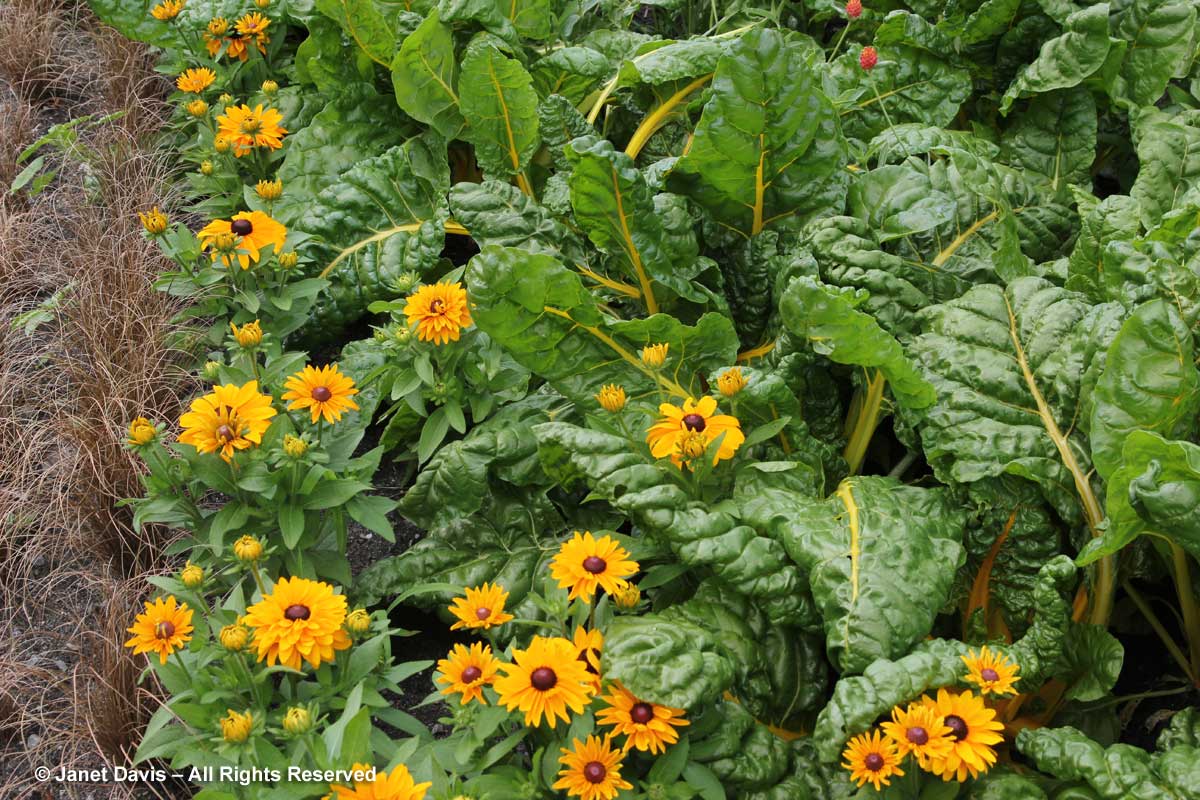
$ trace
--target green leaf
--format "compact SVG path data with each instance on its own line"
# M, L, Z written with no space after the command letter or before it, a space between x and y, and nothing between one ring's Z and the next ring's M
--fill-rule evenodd
M1103 200L1082 218L1079 234L1069 259L1067 289L1083 293L1096 303L1110 299L1109 285L1122 282L1122 277L1117 270L1121 259L1106 247L1111 242L1133 239L1140 230L1139 203L1132 198L1122 195L1113 195Z
M1108 350L1105 366L1096 385L1089 432L1093 459L1097 472L1106 480L1121 464L1122 450L1129 432L1136 430L1151 431L1170 438L1185 438L1194 431L1196 414L1200 407L1200 373L1195 366L1191 331L1183 323L1174 307L1165 300L1153 300L1138 307L1123 324Z
M756 28L743 35L718 62L710 94L686 154L677 163L667 182L671 190L688 196L706 209L717 223L747 236L756 235L771 223L793 217L800 221L840 204L846 187L846 148L833 105L822 91L818 64L820 51L770 29Z
M586 261L582 238L557 219L545 208L513 185L495 180L485 180L480 184L464 182L454 184L450 191L449 204L454 219L469 230L472 238L482 249L491 245L505 247L519 247L528 251L548 254L564 260Z
M1111 46L1109 34L1109 3L1100 3L1072 13L1065 21L1063 34L1044 43L1037 58L1021 70L1002 98L1000 110L1006 114L1016 99L1023 95L1040 93L1077 86L1102 67Z
M801 277L792 282L781 300L781 312L784 323L793 334L807 340L816 351L836 362L879 369L888 380L897 399L902 405L912 408L923 408L932 404L936 398L933 387L917 372L897 341L875 323L874 319L854 308L866 298L861 291L829 289L811 278Z
M1110 90L1114 100L1123 100L1133 107L1148 106L1159 101L1171 77L1184 77L1187 72L1187 62L1194 57L1195 39L1196 6L1186 0L1135 0L1118 9L1112 19L1112 34L1127 41L1128 45Z
M594 49L580 46L564 46L541 57L530 66L531 75L539 96L549 99L553 95L559 95L567 101L567 105L572 107L581 103L596 86L612 74L613 66L609 59ZM543 117L543 137L549 138Z
M685 709L717 699L733 680L733 668L729 660L718 649L717 642L710 631L677 618L666 620L651 614L639 617L623 616L614 619L606 628L602 668L606 677L619 681L638 697L659 704Z
M538 133L537 97L531 86L532 79L520 62L505 56L493 46L487 45L470 51L463 61L459 81L460 109L469 126L463 135L475 146L477 159L484 172L492 177L523 176L540 141Z
M337 507L342 505L359 493L370 489L370 485L357 480L341 478L325 479L311 492L304 497L302 504L305 510L319 510Z
M395 36L387 21L377 7L375 0L316 0L315 5L321 13L337 22L350 38L374 61L384 65L388 64L395 50Z
M392 526L386 515L396 507L396 501L380 496L356 495L346 503L346 510L355 521L387 540L394 541L394 534Z
M1140 169L1129 193L1140 205L1142 222L1149 229L1161 221L1168 212L1181 206L1184 197L1194 193L1200 185L1200 111L1192 111L1170 116L1151 107L1145 109L1132 121L1133 135Z
M1067 685L1065 699L1082 702L1099 700L1108 696L1116 682L1123 664L1124 648L1116 638L1102 627L1095 625L1076 624L1071 626L1064 644L1064 662L1058 675Z
M1053 191L1065 184L1091 182L1090 168L1095 157L1097 134L1097 115L1095 101L1086 89L1077 87L1037 95L1030 102L1028 107L1004 133L1002 151L1004 160L1016 167L1040 173L1048 178Z
M960 542L965 520L943 492L904 486L893 479L866 477L845 480L827 501L797 501L791 523L782 529L782 541L789 555L807 572L813 597L823 618L828 656L841 673L863 672L875 659L900 657L931 632L934 618L947 601L956 571L965 558Z
M412 34L406 37L391 64L392 80L397 102L404 111L415 119L427 124L448 140L456 138L465 125L456 88L458 84L458 67L451 28L440 21L435 9Z

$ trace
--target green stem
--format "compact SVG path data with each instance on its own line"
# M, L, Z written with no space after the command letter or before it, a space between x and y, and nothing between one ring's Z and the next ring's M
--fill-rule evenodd
M1191 667L1193 676L1200 675L1200 609L1198 609L1190 572L1187 553L1173 541L1170 545L1173 565L1173 575L1183 617L1183 626L1189 649Z
M836 57L846 35L852 25L853 20L848 20L847 24L843 27L832 51L827 60L828 63L832 63Z
M849 475L857 474L862 465L868 445L878 424L882 405L883 393L886 381L881 371L877 370L869 380L865 392L859 395L861 402L851 424L846 446L843 455L849 467Z
M1189 662L1143 597L1133 587L1129 581L1123 581L1122 586L1150 625L1184 673L1193 684L1197 683L1196 675L1192 670Z

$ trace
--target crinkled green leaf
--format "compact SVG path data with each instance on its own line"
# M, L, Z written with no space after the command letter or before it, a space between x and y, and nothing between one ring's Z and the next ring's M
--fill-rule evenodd
M879 369L887 379L897 400L903 405L913 408L923 408L933 403L936 397L932 387L913 367L899 343L875 323L873 319L855 308L863 299L861 294L848 290L833 290L805 276L793 281L781 299L781 312L784 323L792 333L809 341L816 351L837 362Z
M1069 629L1064 648L1064 659L1057 676L1067 685L1065 699L1088 703L1106 697L1112 690L1120 673L1124 658L1124 648L1114 636L1098 625L1076 624Z
M566 46L552 51L534 62L529 69L539 95L543 97L558 95L567 100L570 105L578 104L602 81L610 77L613 71L612 62L602 54L590 48L578 46Z
M405 38L391 63L392 80L397 103L410 116L429 125L447 139L456 138L465 123L460 108L458 93L458 67L451 28L440 20L438 13L434 10L415 31Z
M308 37L297 47L295 56L296 74L301 83L315 85L318 91L331 96L347 93L348 87L353 87L352 93L371 95L374 91L371 82L373 75L373 64L363 51L344 37L341 27L331 19L324 17L317 17L307 23ZM290 116L284 111L285 127L294 132L297 128Z
M693 760L708 767L729 791L740 797L745 797L749 791L767 789L784 778L791 766L790 747L784 740L773 733L764 725L757 723L749 711L734 702L723 702L708 710L703 718L697 720L689 756Z
M1040 93L1077 86L1103 66L1111 45L1109 34L1109 3L1099 3L1072 13L1064 22L1064 33L1044 44L1037 58L1023 69L1004 94L1000 108L1006 114L1016 99L1023 95Z
M1187 62L1194 57L1196 12L1195 4L1186 0L1134 0L1115 11L1112 21L1113 35L1128 41L1128 46L1110 92L1116 100L1124 100L1134 107L1152 105L1161 98L1170 78L1185 76Z
M910 156L928 153L935 150L960 149L984 158L993 159L999 155L1000 149L996 144L963 131L946 129L936 126L913 122L897 124L878 134L870 141L867 151L868 157L874 157L879 164L889 164L903 161Z
M718 698L732 683L734 672L731 662L719 649L715 635L705 628L676 617L667 619L655 614L641 616L622 616L613 620L606 629L602 661L603 674L609 679L619 681L637 696L655 703L685 709Z
M1048 178L1052 189L1057 189L1064 184L1090 181L1090 167L1095 157L1097 133L1096 105L1087 89L1077 87L1037 95L1030 102L1028 107L1003 134L1003 159L1014 166L1038 172Z
M667 187L703 205L717 223L751 237L773 222L792 217L801 220L840 204L845 190L845 146L834 107L822 91L819 57L813 50L768 29L757 28L747 33L719 60L708 99L688 149L670 174Z
M1067 289L1085 294L1093 301L1099 302L1111 298L1107 287L1114 281L1112 261L1119 259L1106 248L1109 242L1133 239L1140 229L1139 205L1134 199L1123 195L1113 195L1105 199L1083 216L1078 237L1070 256ZM1114 277L1119 282L1120 274Z
M1141 205L1141 219L1147 228L1153 227L1170 211L1183 205L1187 196L1193 199L1200 184L1200 111L1192 111L1170 116L1152 107L1147 107L1132 121L1133 133L1140 169L1129 194Z
M469 127L463 134L475 147L477 159L484 172L491 177L523 176L540 141L538 133L537 96L532 87L532 78L518 60L504 56L496 47L488 45L471 50L463 60L459 77L459 108Z
M580 236L560 222L546 209L511 184L495 180L485 180L480 184L464 182L454 184L450 191L449 206L454 219L465 227L481 248L492 245L506 247L519 247L527 251L544 253L568 260L582 260L585 252Z
M315 7L324 15L337 22L353 42L367 54L373 61L387 65L392 57L396 44L394 31L374 0L316 0Z

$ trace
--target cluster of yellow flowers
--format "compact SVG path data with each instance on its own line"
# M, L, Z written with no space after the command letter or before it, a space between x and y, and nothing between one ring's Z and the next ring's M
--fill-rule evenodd
M911 754L920 769L939 776L945 781L964 781L986 772L996 761L995 745L1002 741L1003 724L996 719L996 711L985 703L983 695L1015 694L1018 666L984 646L978 653L973 651L963 658L968 670L965 680L976 685L980 694L971 691L953 692L939 688L936 697L924 696L902 708L892 708L890 721L882 723L881 729L861 734L850 740L843 753L843 766L860 787L869 782L877 790L890 784L890 777L904 775L903 760Z
M621 777L622 758L632 748L657 755L679 739L676 728L688 725L681 710L641 700L618 681L611 681L604 695L600 658L603 647L602 632L580 625L571 638L535 636L526 649L514 649L511 663L499 661L486 643L458 644L438 664L437 682L445 685L441 694L460 695L460 703L486 703L483 688L492 686L505 709L523 712L526 725L570 723L572 714L579 714L597 697L606 705L597 714L597 722L610 729L603 737L590 735L561 750L559 779L552 787L587 800L615 797L618 791L633 787ZM559 550L550 564L551 574L562 588L569 589L569 598L591 603L599 589L609 594L620 608L635 608L641 596L636 586L628 580L640 567L612 536L576 532ZM448 607L457 620L450 628L485 631L513 620L513 616L504 610L509 593L500 586L488 583L468 589ZM626 739L621 747L615 745L618 737Z

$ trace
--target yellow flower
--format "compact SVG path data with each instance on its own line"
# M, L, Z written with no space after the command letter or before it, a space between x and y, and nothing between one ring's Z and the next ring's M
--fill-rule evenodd
M623 387L615 384L607 384L602 387L595 397L600 406L606 410L615 413L621 411L626 404L627 399Z
M192 445L201 453L218 452L225 461L230 461L235 450L242 450L260 444L272 418L277 413L271 404L272 397L259 393L257 382L251 381L241 387L231 384L214 387L213 392L193 401L188 412L181 416L180 425L185 429L178 439L180 443Z
M219 153L223 153L228 152L231 146L230 142L226 137L218 135L214 137L214 150Z
M272 181L261 180L257 182L255 191L260 198L267 201L273 201L279 199L282 193L283 185L281 180L277 179Z
M435 681L448 685L440 692L444 695L461 694L460 704L465 705L473 699L486 706L482 691L484 686L489 685L494 681L500 662L493 656L490 646L475 641L468 647L463 644L456 644L445 659L440 659L437 663L437 670L440 674Z
M276 81L267 79L260 86L262 92L269 95L273 94L278 91L279 87L278 83Z
M252 109L246 103L239 106L226 107L225 113L217 117L218 136L227 139L233 147L235 157L241 157L257 147L263 147L273 150L282 147L281 138L288 132L279 124L283 121L281 113L273 108L264 109L261 103Z
M591 601L598 586L610 595L622 589L629 583L625 579L638 571L638 563L629 559L629 553L612 538L606 535L596 538L589 532L580 533L576 531L572 539L563 544L550 565L551 576L558 581L559 588L570 588L569 600L581 597L587 602Z
M137 616L133 626L127 629L134 636L124 643L125 647L133 649L135 655L145 653L156 652L159 656L161 664L165 664L169 655L186 644L191 640L193 611L189 608L186 602L177 603L176 598L172 596L165 599L160 597L153 602L144 602L145 611Z
M460 340L460 330L472 324L468 306L467 294L459 282L451 283L440 282L436 284L421 286L408 297L404 310L409 326L416 324L418 337L422 341L432 341L438 345Z
M582 713L593 693L591 678L571 641L561 637L551 638L535 636L526 650L513 649L513 663L499 665L504 675L495 681L495 688L499 695L500 703L510 711L517 709L524 713L526 726L538 726L544 716L551 728L555 728L558 717L569 723L568 708L575 713Z
M416 785L406 765L399 765L389 773L379 773L373 782L355 781L353 788L332 784L330 800L424 800L431 783L427 781ZM355 764L352 769L365 771L370 769L368 765Z
M240 561L248 563L256 562L262 558L263 554L263 544L256 538L249 535L243 535L233 544L233 551L236 558Z
M252 12L246 14L237 21L235 27L238 33L245 38L254 38L258 44L260 52L265 52L264 44L270 41L267 30L272 21L257 12Z
M263 335L258 319L244 324L240 328L231 322L230 325L235 340L239 346L249 349L255 347L261 343Z
M369 613L363 608L356 608L348 614L346 621L346 628L350 633L360 635L367 633L370 629L371 625L371 618Z
M222 736L227 743L243 743L249 736L253 727L254 720L251 712L239 713L227 708L227 715L220 721Z
M1019 665L1010 663L1004 654L991 651L984 645L977 655L973 650L962 658L968 669L968 673L965 680L977 685L981 694L1003 695L1016 693L1015 684L1020 678L1015 674L1019 671Z
M588 735L586 742L574 738L572 749L562 748L559 762L564 768L558 772L559 778L551 788L565 790L570 797L579 797L583 800L613 800L621 790L632 789L632 785L621 777L622 751L612 749L610 740Z
M922 703L910 703L906 709L894 707L891 713L891 721L882 723L883 732L894 742L901 759L912 753L922 768L927 770L931 759L944 758L953 747L953 741L950 736L951 730L933 710Z
M250 630L239 622L232 625L223 626L219 634L219 641L222 647L231 652L240 652L245 648L250 638Z
M331 424L340 420L345 411L359 409L352 397L359 392L351 378L339 372L337 363L317 369L310 365L305 366L302 371L291 376L285 382L286 391L280 399L289 401L288 410L309 409L311 413L311 422L316 423L320 417Z
M185 563L185 566L180 574L180 579L184 586L190 589L198 588L203 582L204 578L204 570L200 566L193 564L190 560Z
M288 709L283 720L283 727L286 732L294 736L303 734L312 728L312 716L309 710L302 706L293 706Z
M513 615L503 612L508 593L501 586L485 583L478 587L465 589L465 598L455 598L448 610L459 620L451 625L451 630L465 628L486 630L513 620Z
M627 735L625 750L632 748L653 753L663 753L668 745L674 744L678 739L678 733L674 728L690 725L683 717L685 711L644 701L635 696L619 682L614 682L607 695L601 698L609 707L597 712L596 719L599 724L612 726L614 735Z
M733 367L724 371L717 379L718 388L722 395L728 397L732 397L744 389L747 384L747 380L742 374L741 369L737 367Z
M270 7L271 0L255 0L255 4L257 8L265 10Z
M745 439L736 416L716 414L717 404L714 398L706 396L697 401L689 397L681 407L668 403L660 404L659 411L662 417L648 429L646 440L655 459L669 456L678 468L708 451L710 445L720 437L721 441L712 459L714 467L720 460L731 458Z
M857 782L859 788L869 781L877 791L890 784L889 777L905 775L904 771L900 768L901 758L894 743L877 730L869 734L865 733L855 737L849 741L842 755L845 760L841 765L851 772L851 779Z
M209 87L215 80L216 76L214 71L206 67L189 69L178 76L176 82L177 88L183 92L199 94Z
M205 250L211 249L211 258L215 263L220 257L225 265L231 267L236 259L243 270L248 269L251 263L258 263L262 256L262 251L269 246L275 253L281 251L287 236L287 228L261 211L238 212L229 220L213 220L196 234ZM231 252L236 248L236 254Z
M581 625L576 628L573 637L573 643L576 649L578 660L582 662L589 673L593 692L599 692L601 686L600 661L603 648L603 636L600 630L594 628L590 630Z
M288 456L296 459L300 458L307 452L308 444L304 439L288 433L284 438L283 445L284 453Z
M155 236L162 234L168 227L169 221L166 215L160 211L158 207L154 206L149 212L138 214L141 223L146 232Z
M215 36L222 36L227 33L229 28L227 20L222 17L214 17L208 22L206 30L208 34Z
M335 651L350 648L351 640L342 627L346 614L347 602L345 596L335 594L329 584L302 578L280 578L269 594L246 611L245 624L252 628L259 661L267 660L268 666L278 662L295 670L302 669L301 658L315 669L324 661L333 661Z
M982 698L968 691L957 694L951 693L944 689L939 689L935 700L926 696L922 698L922 703L933 711L951 731L952 749L942 758L933 758L928 769L935 774L940 774L944 781L957 780L962 783L969 776L974 778L988 770L996 761L997 756L992 746L1002 741L1003 724L995 719L996 712L985 705Z
M163 0L151 10L151 15L156 19L162 21L170 21L177 17L181 12L185 5L185 0Z
M298 255L294 251L282 252L278 257L278 263L281 269L287 270L294 268L298 262Z
M212 162L208 160L204 160L200 165L199 170L202 175L207 176L211 176L213 172L213 166Z
M127 443L131 446L141 446L149 444L157 438L158 432L154 426L147 418L138 416L130 424L128 430L128 438Z
M626 611L634 610L639 604L641 597L641 593L639 588L636 584L629 583L622 589L616 592L612 596L616 608Z
M201 117L207 114L209 107L206 101L200 98L198 98L191 101L186 105L186 109L189 114L194 117Z
M655 370L660 369L665 363L667 356L669 347L669 343L656 343L658 344L649 345L641 349L640 354L641 359L644 365Z

